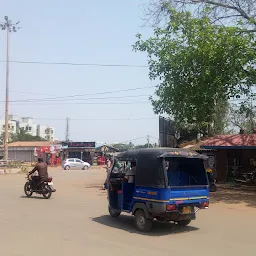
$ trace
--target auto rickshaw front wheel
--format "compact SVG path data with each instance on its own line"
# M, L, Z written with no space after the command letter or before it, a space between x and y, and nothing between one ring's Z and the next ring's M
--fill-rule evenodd
M115 218L119 216L121 213L121 211L114 209L110 206L108 206L109 213L111 217Z
M138 210L135 212L134 219L134 223L137 230L141 232L149 232L152 228L152 220L147 218L145 212L142 210Z
M179 224L177 225L185 227L186 226L190 224L191 220L181 220L176 222Z

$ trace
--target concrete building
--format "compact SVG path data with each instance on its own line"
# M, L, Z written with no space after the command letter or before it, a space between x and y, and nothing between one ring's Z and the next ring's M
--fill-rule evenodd
M16 121L10 121L8 122L9 132L10 136L12 133L16 133L17 131L17 125ZM0 132L1 134L5 132L5 120L0 120Z
M27 133L33 136L37 136L37 124L35 124L33 123L33 119L28 117L23 117L25 118L21 118L21 120L18 124L18 129L24 129L26 132Z
M54 141L55 139L55 129L56 128L42 125L37 125L37 136L41 136L39 137L46 139L48 141Z
M44 139L48 141L54 141L55 139L55 128L53 127L48 126L34 123L34 122L33 118L29 117L21 117L14 115L9 115L9 134L13 133L13 134L17 133L20 129L24 129L27 133L33 136L39 136ZM0 120L0 131L1 135L4 132L5 128L5 122L4 120Z

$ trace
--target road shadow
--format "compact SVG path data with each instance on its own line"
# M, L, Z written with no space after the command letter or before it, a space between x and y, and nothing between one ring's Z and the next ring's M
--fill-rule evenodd
M256 191L252 190L247 190L228 188L218 188L217 192L211 193L210 199L211 203L221 203L219 202L230 204L236 204L243 203L247 205L245 206L252 207L256 208Z
M47 199L44 198L39 196L33 196L29 197L25 196L20 196L21 199L40 199L47 200L51 200L51 198Z
M107 215L96 217L91 220L102 225L104 225L113 228L126 231L132 233L149 236L158 236L171 235L190 232L199 230L200 229L192 226L183 227L176 225L178 224L170 223L164 223L156 221L153 221L153 225L152 230L148 233L142 233L138 231L135 229L132 216L121 215L117 218L112 218L111 216Z

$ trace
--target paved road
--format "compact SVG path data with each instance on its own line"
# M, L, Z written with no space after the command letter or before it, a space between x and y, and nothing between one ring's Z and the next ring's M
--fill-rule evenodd
M234 204L230 200L225 203L213 203L209 210L199 211L197 220L191 223L191 227L183 228L170 224L154 223L152 232L147 235L140 234L133 228L133 217L125 215L113 220L108 214L107 209L106 192L100 190L100 185L104 179L105 172L101 170L92 170L90 171L51 171L58 192L49 200L45 200L38 197L26 199L23 194L23 187L25 180L23 175L0 175L0 240L0 255L6 256L55 255L59 256L102 255L110 256L121 255L172 255L215 255L255 255L256 205L252 202L249 206Z

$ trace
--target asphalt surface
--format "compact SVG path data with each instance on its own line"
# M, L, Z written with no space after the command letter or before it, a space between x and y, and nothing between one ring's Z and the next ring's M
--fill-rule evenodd
M237 195L234 202L231 194L217 195L209 209L198 212L196 221L191 222L189 227L183 228L173 224L166 224L154 222L152 231L148 234L141 234L136 231L133 225L133 217L125 214L116 219L112 219L108 214L106 192L101 190L105 175L105 170L73 171L51 171L57 191L50 200L42 199L40 195L28 199L24 195L23 188L25 181L25 175L12 174L12 175L0 175L0 256L59 255L63 256L70 255L76 256L85 255L165 255L215 255L255 255L256 235L256 211L255 194L240 199Z

